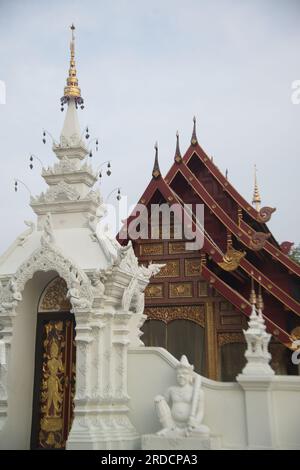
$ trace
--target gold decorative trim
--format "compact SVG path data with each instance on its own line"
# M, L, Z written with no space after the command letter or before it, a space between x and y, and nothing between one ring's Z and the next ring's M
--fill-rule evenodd
M169 286L169 298L188 297L192 297L193 295L193 287L192 283L189 283L186 282L182 283L170 283Z
M185 246L185 242L170 242L169 245L169 254L177 254L186 253L187 251Z
M197 276L201 275L201 259L185 259L185 275L188 276Z
M185 320L189 320L194 322L198 324L202 327L205 327L205 322L204 305L198 305L196 306L191 306L169 307L145 307L145 313L149 319L155 320L159 320L167 324L172 321L180 319Z
M243 334L241 333L233 332L231 333L219 333L218 336L218 345L221 347L226 344L237 343L245 343L245 339Z
M168 261L164 261L165 265L155 277L155 278L174 277L179 277L180 275L180 264L179 260L166 260Z
M228 315L220 315L221 325L231 325L233 326L242 325L242 319L241 315L237 314L230 314Z
M155 283L148 285L145 290L145 297L148 298L163 298L163 284L160 284Z
M44 339L43 344L44 348L40 400L40 419L39 446L43 448L63 448L65 444L64 439L63 419L64 409L64 387L65 369L63 356L65 356L65 331L63 322L60 320L48 322L44 326Z
M217 343L216 332L216 323L214 307L213 302L210 301L205 303L205 323L206 327L205 331L206 335L206 344L207 366L207 373L209 378L213 380L218 380L218 348L216 347Z
M163 255L163 243L156 243L152 244L148 243L150 244L141 244L140 247L140 255Z
M223 258L223 261L217 263L223 270L228 271L232 271L236 270L239 266L240 265L240 261L245 257L246 253L245 251L241 252L231 247L227 249L227 251Z
M39 304L38 311L41 312L49 312L71 311L72 307L69 300L67 298L67 293L68 289L65 280L60 277L55 277L46 287L41 297Z
M285 343L285 346L294 351L299 349L299 347L298 343L296 343L300 338L300 326L297 326L290 332L289 337L290 341L289 343ZM279 333L278 331L277 335L277 337ZM275 334L275 332L272 333Z
M208 285L206 281L200 281L198 284L198 293L199 297L207 297L208 295Z

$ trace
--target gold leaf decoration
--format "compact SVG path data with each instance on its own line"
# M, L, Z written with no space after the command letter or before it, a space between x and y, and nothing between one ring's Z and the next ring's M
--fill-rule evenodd
M218 264L223 270L228 271L232 271L236 270L239 266L241 260L245 257L246 253L245 251L241 252L231 247L227 250L227 251L223 258L223 261L218 263Z

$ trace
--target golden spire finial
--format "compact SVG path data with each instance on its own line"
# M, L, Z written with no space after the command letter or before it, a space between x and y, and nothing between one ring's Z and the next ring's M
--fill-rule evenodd
M81 96L81 91L78 85L78 81L76 68L75 61L75 38L74 33L75 27L73 23L70 27L71 31L70 54L70 61L69 74L67 80L67 85L64 89L64 95L61 99L62 106L66 103L71 99L74 99L76 106L80 104L83 109L83 100Z
M194 115L193 120L193 130L191 140L191 145L196 146L198 142L196 132L196 118Z
M254 190L252 203L255 207L255 208L258 212L260 209L261 199L258 187L257 180L257 168L255 164L254 166Z
M256 304L256 296L254 284L254 280L253 276L254 274L255 273L251 272L251 289L250 298L250 302L252 306Z
M158 143L156 142L154 147L155 151L155 158L154 165L152 173L153 178L156 179L160 177L161 176L160 167L159 169L158 154Z
M177 129L176 136L176 145L175 156L174 158L175 162L180 163L182 162L182 158L179 143L179 133Z
M261 311L263 311L264 307L264 305L262 293L262 288L260 283L261 281L261 277L259 277L259 286L258 291L257 304L257 308Z

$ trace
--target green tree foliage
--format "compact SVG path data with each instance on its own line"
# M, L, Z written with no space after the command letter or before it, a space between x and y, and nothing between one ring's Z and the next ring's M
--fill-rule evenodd
M291 260L292 259L299 264L300 264L300 244L299 244L293 248L289 256L290 256Z

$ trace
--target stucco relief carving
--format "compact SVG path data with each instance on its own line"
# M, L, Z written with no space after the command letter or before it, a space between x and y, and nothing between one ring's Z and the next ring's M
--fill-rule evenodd
M8 362L7 353L7 346L5 342L1 336L1 331L2 327L0 324L0 400L6 400L7 398L7 391L6 387L7 375L7 366Z
M22 233L22 234L18 236L17 240L17 244L20 246L23 246L35 229L35 224L31 221L25 220L24 222L26 226L30 227Z
M123 271L136 276L148 283L149 279L153 276L159 273L160 269L166 265L164 264L160 264L150 263L147 267L143 265L138 265L138 260L133 250L131 240L126 247L120 246L118 259L116 261L114 267L116 267Z
M12 314L18 304L18 302L22 300L22 295L20 291L17 286L17 279L14 275L6 286L1 288L0 293L0 314L2 313Z
M91 283L93 288L94 296L102 298L104 296L105 288L105 283L104 285L105 279L105 273L101 270L97 270L90 275Z
M99 205L100 205L104 202L103 201L101 197L100 192L97 190L91 190L87 195L85 198L85 199L90 200L94 202Z
M18 303L22 298L21 294L27 281L32 278L35 272L40 271L56 271L66 282L69 289L75 289L70 296L71 301L74 308L78 307L83 308L83 305L90 306L93 299L93 291L92 286L86 274L71 261L63 256L59 249L54 245L53 234L50 219L47 217L43 233L41 239L42 246L33 253L19 268L14 276L6 287L1 289L0 294L0 311L7 310L14 310Z
M62 174L68 173L78 170L77 166L76 161L70 159L66 157L62 157L62 158L59 163L54 164L53 167L48 167L47 170L43 170L43 175Z
M145 305L145 294L142 292L139 291L135 293L135 300L134 309L135 313L139 315L143 314Z
M50 187L46 192L47 193L42 192L39 196L30 198L33 204L42 203L48 203L57 201L62 200L66 200L70 201L79 200L80 196L79 192L63 180L56 185Z
M82 147L84 146L80 136L76 132L67 138L63 135L61 135L60 140L60 145L58 145L55 147L70 148Z
M201 377L193 373L194 366L190 365L184 354L177 366L176 371L177 385L168 388L164 396L158 395L155 399L155 406L162 428L156 435L172 438L181 437L187 437L191 435L202 436L208 437L210 433L209 428L202 424L204 413L204 392L201 386Z
M128 286L124 290L124 291L121 304L124 311L129 311L130 309L131 303L136 290L138 285L138 281L135 275L131 280Z

